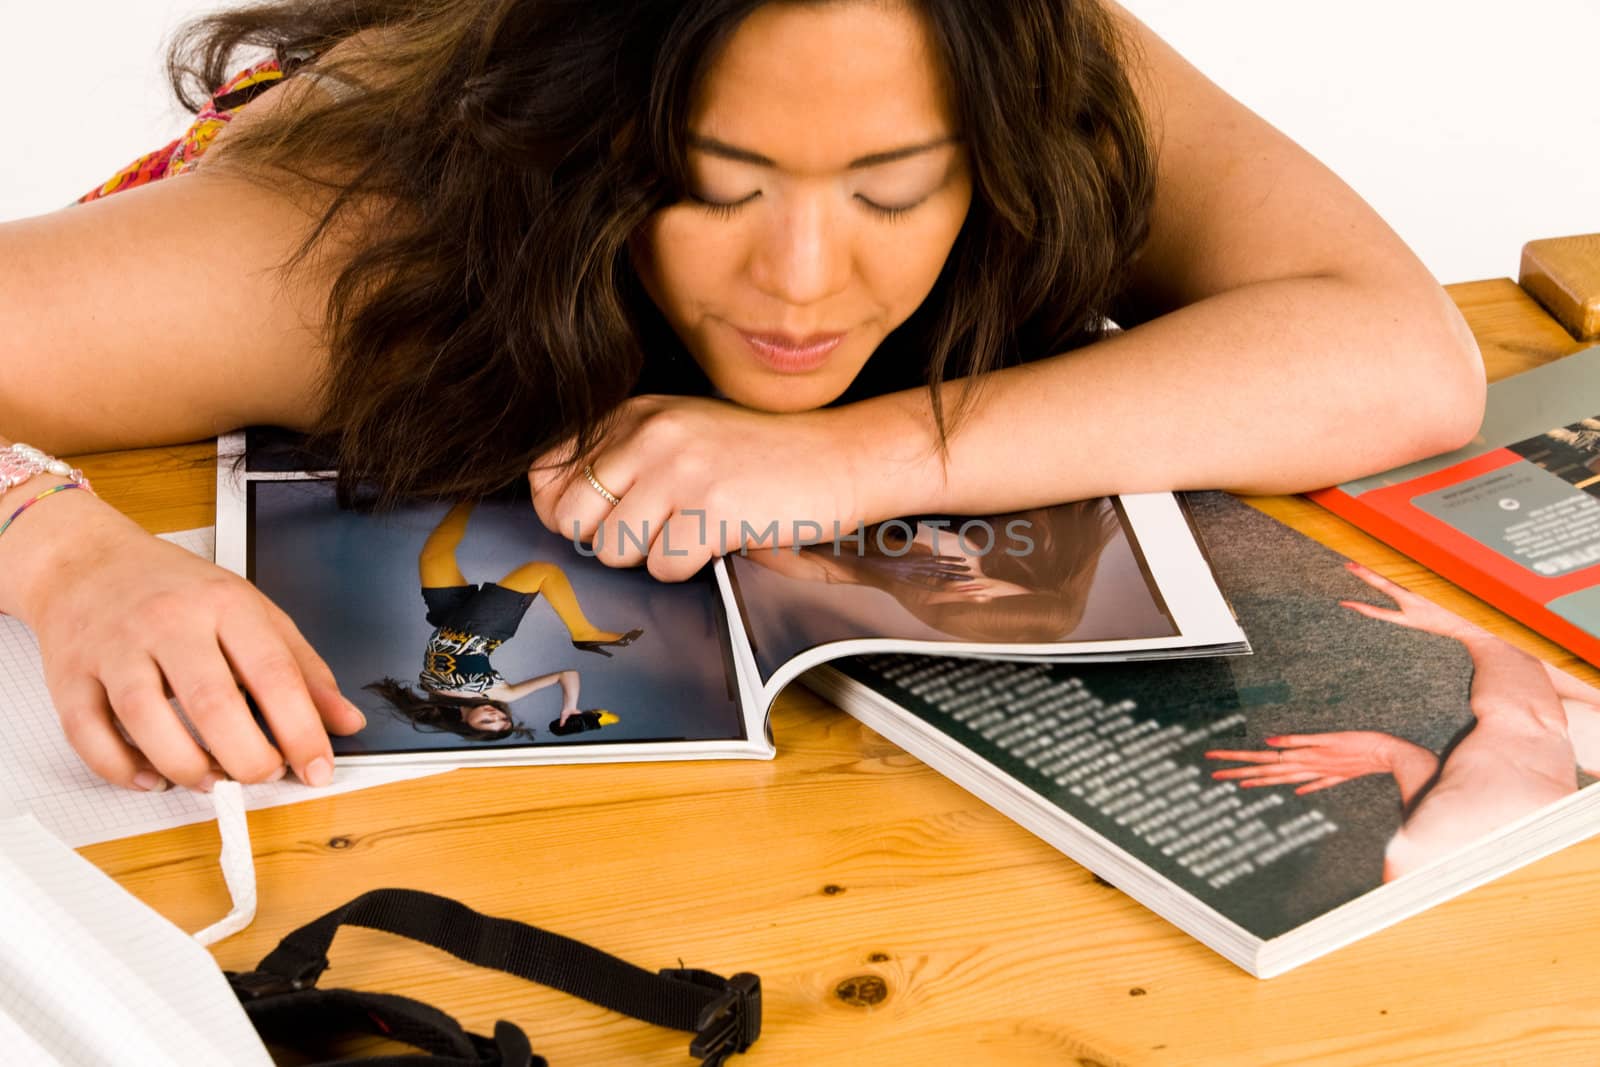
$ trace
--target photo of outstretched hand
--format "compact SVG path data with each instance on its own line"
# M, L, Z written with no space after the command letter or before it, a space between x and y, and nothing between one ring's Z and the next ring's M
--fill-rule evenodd
M1471 656L1473 672L1469 703L1475 722L1467 734L1442 754L1382 731L1343 731L1274 736L1264 739L1265 750L1209 750L1208 759L1245 765L1213 771L1213 779L1236 782L1241 789L1293 785L1295 794L1306 795L1367 775L1390 774L1397 785L1404 820L1384 851L1385 882L1445 857L1467 844L1578 790L1577 770L1600 775L1600 690L1523 652L1507 642L1354 562L1347 570L1395 603L1389 608L1358 601L1341 601L1341 606L1369 618L1459 641Z
M1269 750L1214 750L1206 753L1206 758L1244 763L1248 766L1212 772L1213 779L1236 781L1241 789L1294 784L1296 795L1307 795L1366 775L1389 774L1400 784L1403 802L1438 771L1438 759L1428 750L1382 731L1344 731L1265 738Z

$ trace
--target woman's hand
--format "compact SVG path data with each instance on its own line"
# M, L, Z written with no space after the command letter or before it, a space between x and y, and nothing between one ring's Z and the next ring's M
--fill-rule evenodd
M871 445L848 433L835 408L786 415L755 412L721 400L651 395L626 402L614 428L590 459L594 477L622 502L613 506L576 470L563 466L571 452L558 451L539 458L529 476L535 510L549 529L575 541L593 544L596 556L608 565L626 567L646 562L650 573L663 580L682 580L699 571L710 559L748 545L776 546L819 542L856 533L865 506L855 474L855 455Z
M93 509L79 509L76 525L29 561L41 580L17 599L38 638L46 681L69 742L93 771L115 784L158 792L171 782L206 791L221 774L245 783L272 780L284 774L286 762L307 784L324 785L331 779L334 760L327 733L353 733L364 725L363 714L341 696L331 671L282 612L248 582L172 544L154 538L106 506L93 501ZM269 742L247 706L240 687L251 692L278 744ZM168 699L174 697L205 747L194 738Z
M858 565L877 572L892 580L937 591L948 588L950 584L969 580L975 576L970 561L966 556L935 555L916 553L896 557L870 551L857 560Z
M1240 788L1295 784L1297 796L1323 790L1361 776L1376 774L1394 774L1401 760L1421 754L1436 764L1433 754L1411 743L1380 731L1346 731L1303 735L1287 735L1263 739L1269 750L1216 750L1205 752L1206 758L1244 763L1248 765L1212 772L1213 779L1238 781Z
M1354 561L1346 563L1346 568L1354 575L1379 592L1393 599L1398 607L1394 609L1384 608L1357 601L1341 601L1340 605L1365 616L1413 629L1459 640L1487 633L1466 620L1386 579Z

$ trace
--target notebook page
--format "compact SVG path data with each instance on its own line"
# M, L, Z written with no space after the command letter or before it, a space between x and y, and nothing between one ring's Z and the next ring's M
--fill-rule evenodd
M82 1064L138 1063L154 1066L199 1063L268 1067L272 1062L215 962L204 948L49 834L30 816L0 819L0 1034L7 1062Z
M14 617L0 617L0 791L16 808L31 813L47 829L74 847L210 820L214 814L208 799L178 787L154 795L109 785L85 766L66 740L45 688L37 644L31 631ZM246 808L254 810L451 770L449 764L400 767L338 767L333 784L316 791L287 778L277 782L244 787ZM212 558L213 529L202 528L162 536L207 558Z

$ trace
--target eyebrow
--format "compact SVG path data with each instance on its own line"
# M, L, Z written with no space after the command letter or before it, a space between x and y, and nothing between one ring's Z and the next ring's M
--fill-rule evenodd
M771 168L778 168L776 161L752 151L734 146L710 137L690 135L687 147L721 158ZM897 161L931 151L957 141L957 137L953 135L918 144L910 145L862 156L848 163L846 169L859 170Z

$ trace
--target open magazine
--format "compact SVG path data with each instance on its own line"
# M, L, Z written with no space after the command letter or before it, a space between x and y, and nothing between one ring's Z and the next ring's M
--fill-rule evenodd
M340 759L522 763L772 756L767 709L788 681L825 660L884 651L1027 660L1129 660L1244 652L1249 648L1176 499L1167 493L1107 499L988 518L925 518L889 523L808 547L737 549L689 582L662 584L643 571L609 568L566 538L547 532L525 499L443 503L374 514L336 508L331 475L292 450L271 449L239 433L219 441L217 562L249 578L291 616L368 718L366 729L333 742Z
M817 668L803 678L807 686L1259 978L1272 976L1600 831L1600 690L1546 664L1221 493L1188 498L1211 558L1254 648L1249 656L1127 665L988 663L900 654L864 657Z
M1490 384L1484 424L1473 441L1457 451L1310 494L1315 501L1591 662L1600 666L1600 346Z

